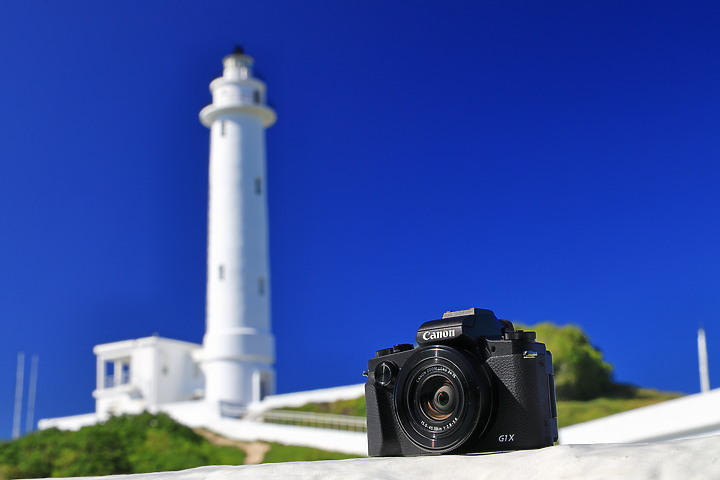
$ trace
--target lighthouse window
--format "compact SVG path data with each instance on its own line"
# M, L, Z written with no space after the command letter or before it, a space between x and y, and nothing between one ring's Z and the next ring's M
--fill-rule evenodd
M218 269L218 276L219 280L224 280L225 272L224 265L220 265Z
M256 90L254 90L253 93L253 100L255 104L260 104L261 102L261 98L260 91Z
M223 119L220 123L220 135L224 137L225 135L225 122Z
M260 295L264 295L265 293L265 281L264 277L259 277L258 282L258 292Z
M262 193L262 178L260 177L256 177L255 180L255 194L257 195L261 195Z

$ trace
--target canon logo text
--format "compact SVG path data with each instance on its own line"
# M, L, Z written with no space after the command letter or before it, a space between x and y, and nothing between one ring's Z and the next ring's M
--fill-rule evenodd
M455 336L455 329L445 329L447 330L431 331L425 332L422 334L422 338L424 341L441 339L453 337Z

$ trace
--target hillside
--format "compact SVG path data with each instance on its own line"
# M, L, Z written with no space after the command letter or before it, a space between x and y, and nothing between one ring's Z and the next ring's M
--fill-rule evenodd
M107 422L72 432L50 429L29 434L17 440L0 443L0 479L86 476L139 473L180 470L208 465L240 465L250 463L267 463L306 460L322 460L348 458L353 456L302 447L287 446L275 443L250 443L230 441L206 431L195 431L176 422L167 415L146 413L136 416L125 415L111 418Z

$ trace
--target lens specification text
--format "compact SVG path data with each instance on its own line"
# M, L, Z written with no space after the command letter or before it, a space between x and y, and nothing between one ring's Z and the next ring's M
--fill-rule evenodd
M453 379L457 379L457 376L454 371L451 370L444 366L432 366L427 368L416 378L415 383L419 383L426 375L431 374L437 372L441 372L446 373L452 377Z
M452 421L444 425L440 426L434 426L427 424L424 420L420 420L421 425L425 428L431 431L443 431L447 430L451 428L457 423L459 417L455 417Z

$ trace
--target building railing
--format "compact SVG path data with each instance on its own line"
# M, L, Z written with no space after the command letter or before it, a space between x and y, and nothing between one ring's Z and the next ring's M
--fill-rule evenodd
M346 415L330 414L283 410L270 410L258 415L257 420L262 422L269 423L281 424L349 431L363 432L367 431L366 420L364 417Z

